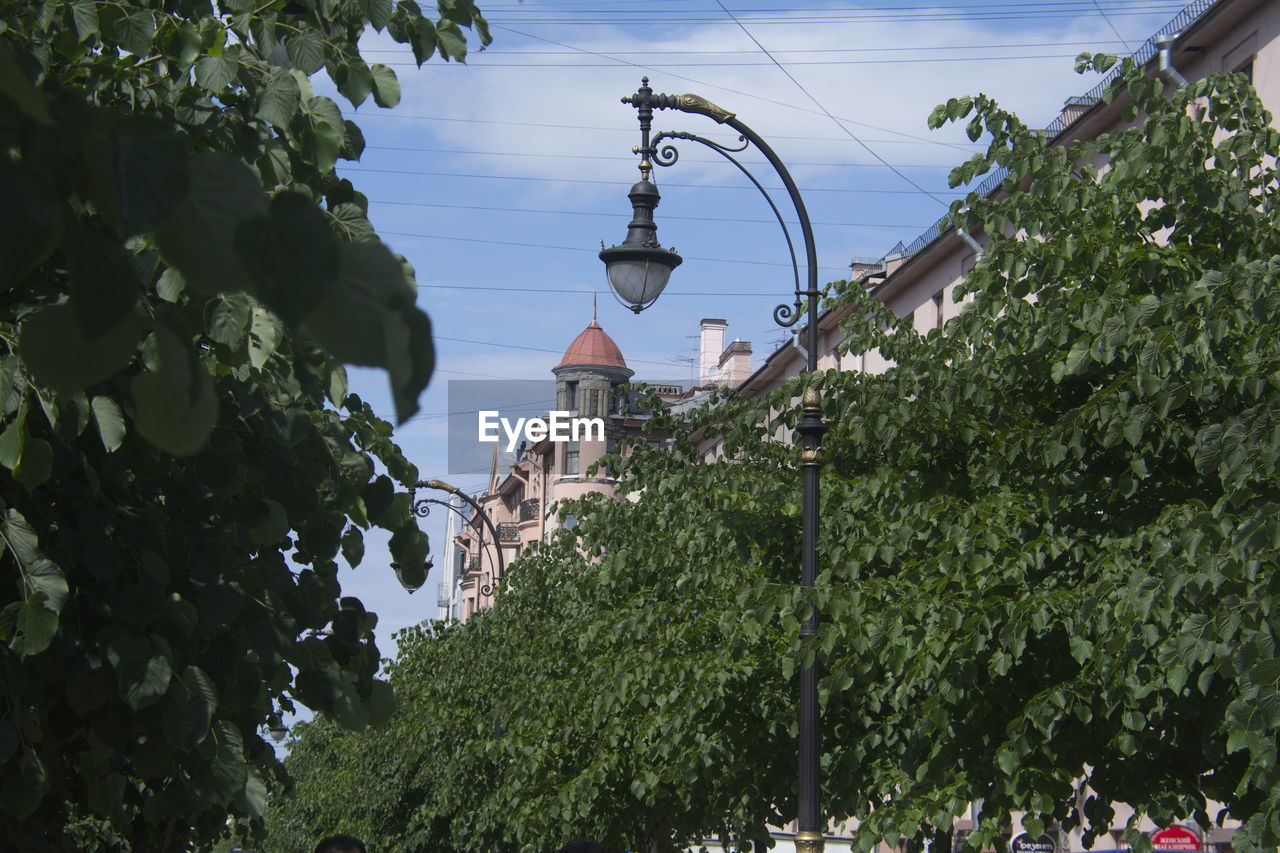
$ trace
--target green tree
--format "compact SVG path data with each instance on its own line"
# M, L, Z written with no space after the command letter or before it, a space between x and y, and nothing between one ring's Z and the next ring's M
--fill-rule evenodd
M646 447L612 461L630 500L585 499L568 508L581 522L519 561L496 607L466 624L410 642L396 670L409 673L399 714L422 735L410 808L448 840L396 849L552 849L574 834L596 834L617 849L666 850L724 832L744 848L794 812L795 672L800 659L823 655L825 813L860 820L859 846L944 835L969 802L984 802L970 850L997 843L1017 810L1025 828L1085 826L1090 837L1111 828L1112 803L1125 802L1161 823L1191 816L1207 828L1229 817L1245 822L1236 849L1274 849L1280 839L1280 777L1276 762L1280 667L1280 516L1280 290L1279 131L1243 76L1215 75L1173 92L1129 66L1107 91L1134 125L1054 148L987 96L954 99L934 112L933 123L968 120L971 139L990 137L989 149L952 173L956 185L999 166L1009 170L1001 193L956 204L952 215L991 243L962 288L966 310L944 328L921 337L858 287L837 283L836 307L849 306L850 350L878 349L897 365L881 375L831 371L791 383L762 401L729 397L685 423L654 419L678 439L670 453ZM798 637L799 476L792 446L776 439L795 423L801 382L820 385L831 430L824 442L821 637L810 645ZM705 462L696 442L720 436L726 461ZM1131 823L1129 841L1137 851L1150 848Z
M417 474L391 441L391 427L347 389L343 363L382 367L390 379L398 419L412 415L434 365L429 320L416 306L412 270L373 233L364 196L334 173L335 160L360 157L362 134L331 99L314 94L309 77L322 68L351 104L396 105L401 93L394 71L361 59L357 40L371 26L410 46L416 59L464 60L468 27L487 44L487 25L470 0L441 0L437 21L404 0L0 0L0 424L0 560L7 582L0 590L0 846L36 851L120 846L169 852L222 834L228 815L254 817L279 766L258 731L300 702L357 728L389 717L392 692L376 675L375 616L339 592L337 558L360 562L364 529L385 528L406 586L422 584L426 543L395 483L412 484Z

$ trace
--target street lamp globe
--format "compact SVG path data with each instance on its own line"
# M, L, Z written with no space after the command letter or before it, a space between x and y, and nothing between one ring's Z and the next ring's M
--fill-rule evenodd
M646 178L635 184L629 194L633 207L633 218L629 225L627 236L621 244L602 249L599 256L605 264L608 282L615 295L634 312L638 313L651 304L661 293L667 284L672 270L682 262L682 258L672 249L664 249L657 240L653 212L661 198L656 186Z

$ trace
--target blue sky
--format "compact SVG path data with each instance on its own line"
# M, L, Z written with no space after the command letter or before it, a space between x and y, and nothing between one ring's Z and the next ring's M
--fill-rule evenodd
M606 288L598 249L622 241L631 212L625 194L638 175L631 149L640 140L633 108L619 103L648 74L656 91L700 94L732 111L769 141L796 176L814 222L822 282L845 277L852 256L881 257L900 240L908 243L947 209L946 173L975 149L957 127L931 133L925 119L935 104L955 96L985 91L1035 125L1049 124L1067 97L1091 89L1097 78L1074 75L1071 58L1083 50L1127 53L1176 14L1182 3L1145 0L1005 2L893 0L835 3L805 0L678 0L497 0L480 4L490 21L495 42L460 65L433 60L416 70L407 49L371 33L366 57L395 67L405 93L398 109L381 111L370 101L353 114L369 142L361 161L339 167L371 200L370 216L385 241L416 267L420 304L434 323L438 365L417 417L396 429L396 440L426 479L446 476L447 381L451 379L547 379L562 351L591 319L593 293L599 296L599 320L640 376L689 377L700 317L725 317L729 336L752 342L756 367L784 336L771 320L772 306L789 300L793 284L783 238L764 201L730 165L696 144L684 143L679 163L654 174L664 198L656 214L660 240L686 258L658 303L637 317L617 304ZM385 544L371 536L362 566L342 573L344 588L380 614L379 640L384 656L395 653L390 633L435 615L437 571L414 596L401 589L389 567ZM654 129L688 130L726 143L735 140L708 118L659 112ZM388 416L392 409L381 372L351 370L352 389ZM780 186L758 155L743 155L766 187ZM446 478L468 490L483 487L486 471ZM422 523L439 549L444 523L439 510Z

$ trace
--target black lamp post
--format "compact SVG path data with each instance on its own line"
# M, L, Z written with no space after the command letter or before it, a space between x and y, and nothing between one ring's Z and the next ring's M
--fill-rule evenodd
M721 154L747 176L766 198L786 237L795 276L795 303L775 307L774 320L783 327L794 326L803 314L808 315L804 335L807 373L817 370L819 297L816 254L812 228L804 203L789 171L766 142L731 113L696 95L654 94L645 77L637 93L621 100L636 108L641 129L641 145L632 150L641 156L641 179L630 192L634 215L625 241L616 247L602 249L600 256L605 263L610 284L621 300L637 313L657 299L681 257L659 246L652 214L660 198L656 187L649 179L654 164L668 167L678 160L678 151L665 139L693 140ZM820 721L818 701L819 660L800 668L798 823L795 844L798 853L821 853L824 843L819 781ZM802 470L803 514L801 589L813 590L818 571L816 544L818 535L820 443L827 426L821 417L821 399L817 388L809 386L802 395L802 417L796 429ZM786 224L769 194L733 154L747 149L750 144L765 156L783 182L799 220L805 246L807 273L806 287L802 290L793 243ZM671 109L704 115L739 132L740 147L729 147L690 133L661 132L650 139L651 123L654 109ZM818 637L818 611L810 594L810 609L801 627L801 638Z

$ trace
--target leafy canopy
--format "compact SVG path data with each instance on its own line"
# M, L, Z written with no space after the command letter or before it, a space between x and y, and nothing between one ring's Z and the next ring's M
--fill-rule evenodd
M391 728L418 757L393 778L368 777L391 812L412 817L370 826L395 850L553 849L572 836L596 835L617 849L677 850L701 837L725 835L745 850L795 813L795 676L799 662L822 655L824 812L860 821L857 845L945 836L969 803L984 803L969 849L999 845L1017 810L1026 829L1086 827L1089 840L1112 827L1114 803L1127 803L1159 822L1240 820L1236 849L1271 850L1280 842L1280 775L1275 756L1280 713L1280 490L1280 173L1280 132L1244 77L1217 74L1172 92L1130 65L1108 91L1134 125L1056 147L986 96L953 99L931 121L968 121L972 139L989 136L989 149L953 172L956 185L999 166L1009 169L1003 193L958 204L952 215L991 244L960 290L966 309L943 329L921 337L857 285L839 284L834 309L847 311L850 352L878 349L896 364L881 376L831 370L793 382L761 401L731 397L685 423L655 419L678 440L670 453L643 446L610 461L629 500L585 499L568 508L581 522L519 561L496 607L462 625L412 638L392 675L405 694ZM818 591L823 632L812 644L799 640L799 478L793 447L777 438L800 417L793 401L806 383L821 385L827 421ZM381 732L334 741L313 730L331 749L381 752ZM311 826L347 819L340 806L316 805ZM272 820L299 820L306 803L281 799ZM720 439L726 461L706 461L698 442ZM1129 821L1129 843L1140 852L1150 845Z
M299 701L357 728L389 717L391 689L376 678L375 616L339 592L337 556L359 563L365 529L385 528L407 585L421 585L427 545L395 483L412 484L417 474L390 439L391 427L348 391L343 362L386 370L399 420L412 414L434 366L429 318L417 308L412 271L376 237L362 195L334 173L335 160L359 158L364 139L334 101L314 93L309 77L323 68L346 100L392 108L401 96L394 71L362 59L357 41L370 26L409 46L417 59L465 60L468 28L487 44L487 24L469 0L442 0L435 20L407 0L1 0L0 7L0 367L0 666L0 846L39 850L127 843L140 850L169 850L222 834L228 815L260 815L268 781L280 769L258 730Z

